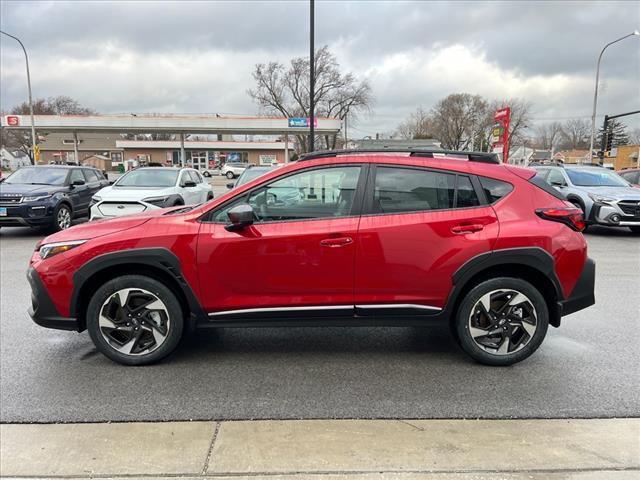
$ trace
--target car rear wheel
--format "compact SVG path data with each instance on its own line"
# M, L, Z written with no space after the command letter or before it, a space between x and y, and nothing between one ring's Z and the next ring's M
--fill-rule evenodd
M524 280L508 277L501 277L482 282L466 294L458 310L455 320L455 328L459 342L464 351L478 362L489 365L504 366L513 364L523 360L535 352L542 342L547 332L549 317L547 305L541 293L532 285Z
M209 172L205 170L203 173L203 176L208 178L212 176L211 175L210 172Z
M53 231L59 231L64 230L70 227L72 222L72 214L71 210L68 206L64 204L60 204L55 210L54 214Z
M87 329L93 342L99 351L112 360L125 365L143 365L156 362L168 355L176 348L182 335L183 327L183 314L180 304L174 294L162 283L149 277L138 275L126 275L108 281L98 289L90 301L87 311Z
M232 171L228 171L226 174L226 177L229 179L234 179L235 177L234 173Z

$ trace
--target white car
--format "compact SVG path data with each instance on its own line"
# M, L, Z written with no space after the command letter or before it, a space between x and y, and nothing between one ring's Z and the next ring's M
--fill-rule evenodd
M143 212L147 210L182 205L200 204L214 198L212 188L195 169L188 168L156 167L143 167L131 171L123 175L112 185L104 188L97 192L92 198L90 206L90 220L109 218Z
M243 163L229 162L224 164L220 171L221 175L225 176L229 179L233 179L241 175L245 171L249 164L247 163Z

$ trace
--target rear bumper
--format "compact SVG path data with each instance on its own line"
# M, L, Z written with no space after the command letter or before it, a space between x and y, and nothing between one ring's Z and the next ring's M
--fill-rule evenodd
M565 316L583 309L595 304L595 263L592 259L587 258L580 277L573 290L567 299L558 302L560 316Z
M27 278L31 287L32 292L31 297L31 306L28 311L29 314L35 323L43 327L64 330L81 331L79 324L76 318L69 318L60 316L46 290L38 274L33 267L29 267L27 274Z

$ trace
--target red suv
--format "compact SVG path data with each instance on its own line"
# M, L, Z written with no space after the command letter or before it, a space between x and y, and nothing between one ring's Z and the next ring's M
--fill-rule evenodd
M97 348L108 357L123 364L136 365L157 361L174 350L187 329L239 326L362 325L409 326L446 323L464 351L479 362L494 365L510 365L531 355L543 341L549 324L559 327L561 317L594 304L595 265L587 256L582 213L563 199L531 170L501 164L493 154L415 150L403 152L332 151L308 155L297 162L274 170L204 205L172 208L76 226L43 239L37 246L27 275L33 291L30 314L35 322L46 327L89 332Z

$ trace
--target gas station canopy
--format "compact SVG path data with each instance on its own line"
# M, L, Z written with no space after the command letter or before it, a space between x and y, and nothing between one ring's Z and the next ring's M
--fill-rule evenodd
M208 115L169 115L130 114L126 115L92 115L88 116L72 115L34 115L35 130L49 132L77 132L155 133L160 132L183 133L282 135L304 133L309 131L309 122L304 118L266 117ZM315 118L315 132L319 135L333 135L339 132L342 123L339 119L327 118ZM1 127L10 130L31 128L30 115L7 115L2 118Z

